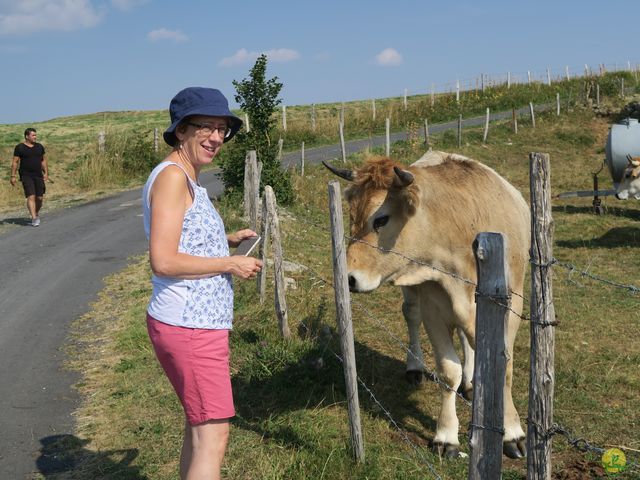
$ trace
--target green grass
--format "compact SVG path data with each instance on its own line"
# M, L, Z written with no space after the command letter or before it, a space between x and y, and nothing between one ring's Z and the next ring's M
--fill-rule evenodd
M226 479L430 479L430 467L446 480L467 478L467 460L441 461L429 451L439 407L439 390L431 381L414 388L403 381L405 353L396 340L406 343L406 328L400 312L401 296L398 289L387 285L371 294L352 297L358 373L375 397L360 389L366 461L358 466L351 458L343 374L335 354L340 351L335 330L335 309L333 300L327 182L334 179L322 168L307 165L305 178L294 177L298 202L279 212L286 259L309 267L304 272L286 275L296 280L296 288L287 290L287 301L292 340L279 339L271 280L265 305L260 305L253 282L236 282L235 328L231 336L233 386L237 411L223 473ZM122 272L107 279L106 287L90 313L74 324L73 366L84 374L78 387L85 401L76 414L78 424L75 441L61 450L77 459L77 468L63 478L176 479L182 427L181 408L154 357L146 335L144 313L150 291L147 259L140 257ZM556 328L555 421L597 447L622 446L639 450L640 348L639 295L610 287L558 266L553 269L555 308L560 325ZM465 130L463 147L458 151L456 139L447 134L434 137L434 148L458 152L487 163L529 196L528 153L534 151L551 153L552 194L590 188L592 174L601 164L608 123L579 108L558 118L548 113L539 116L535 130L523 120L516 136L508 123L492 125L486 146L481 145L481 130ZM592 215L589 199L554 200L555 257L588 272L620 283L640 284L640 206L636 201L620 202L610 197L603 200L607 215ZM578 452L561 437L555 437L553 462L556 478L590 478L603 474L597 455ZM522 419L527 418L529 345L529 325L523 321L514 352L514 399ZM409 164L423 153L418 141L394 143L391 156ZM237 206L222 201L218 205L229 230L243 226ZM525 479L526 462L503 459L504 479ZM468 407L458 402L462 446L466 451L465 427L471 419ZM426 334L422 340L429 369L435 369ZM374 151L350 157L355 165ZM637 478L638 470L614 478ZM380 405L392 416L395 426Z

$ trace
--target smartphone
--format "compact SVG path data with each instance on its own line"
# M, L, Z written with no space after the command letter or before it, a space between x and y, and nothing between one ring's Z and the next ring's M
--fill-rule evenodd
M255 248L259 244L261 237L259 236L253 236L255 237L250 237L243 239L234 252L233 255L239 255L248 256Z

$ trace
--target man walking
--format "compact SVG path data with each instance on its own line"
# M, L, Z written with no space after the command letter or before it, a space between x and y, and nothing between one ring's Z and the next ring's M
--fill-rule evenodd
M15 147L11 170L11 175L10 182L13 187L16 183L16 171L18 171L23 187L25 196L27 200L27 207L31 216L31 225L35 227L40 225L39 212L43 203L43 197L46 189L45 182L48 181L48 166L44 148L42 144L36 142L37 138L37 134L35 128L27 128L24 133L24 141Z

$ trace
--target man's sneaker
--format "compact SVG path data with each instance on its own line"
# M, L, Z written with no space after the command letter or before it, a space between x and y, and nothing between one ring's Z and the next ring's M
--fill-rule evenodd
M32 219L31 225L35 227L39 226L40 225L40 221L39 217L35 217L37 218Z

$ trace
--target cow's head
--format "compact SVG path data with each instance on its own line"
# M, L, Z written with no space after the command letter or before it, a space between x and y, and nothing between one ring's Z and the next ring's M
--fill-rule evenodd
M631 197L640 200L640 157L632 157L627 154L627 159L629 163L623 175L622 181L618 186L616 193L616 198L625 200Z
M337 169L324 162L325 166L335 174L354 183L346 190L346 196L350 209L350 239L347 251L347 262L350 291L365 292L376 289L383 282L396 280L410 262L409 257L389 252L408 252L406 243L420 241L418 237L408 238L403 233L406 223L416 212L419 202L419 188L414 181L414 175L399 164L387 158L375 158L355 171Z

